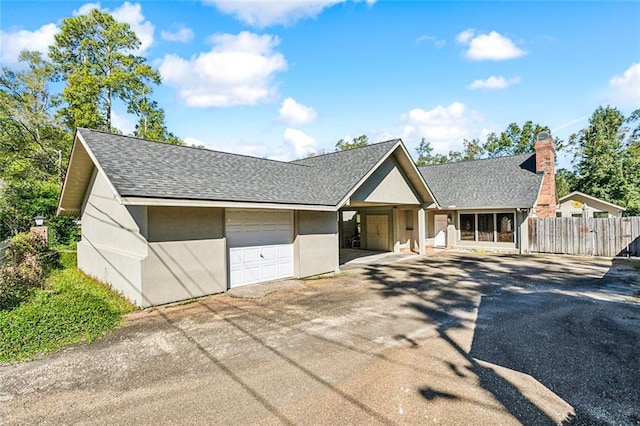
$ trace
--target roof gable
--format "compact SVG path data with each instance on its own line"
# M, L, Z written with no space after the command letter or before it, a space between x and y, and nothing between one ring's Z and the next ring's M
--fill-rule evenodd
M360 185L350 198L352 203L357 202L392 204L422 204L418 197L414 191L412 185L407 180L399 165L395 159L392 157L386 159L362 185Z
M78 172L79 168L95 165L108 179L117 195L125 203L135 203L139 200L196 201L279 204L313 206L323 206L334 210L386 158L397 151L402 144L400 140L384 142L357 149L329 154L292 162L284 162L190 147L178 146L86 129L77 129L73 152L86 152L86 156L72 155L59 205L59 212L78 213L90 177Z
M559 204L562 204L568 201L571 201L576 199L584 203L589 205L589 201L592 202L599 203L617 210L624 211L626 210L626 208L589 195L579 191L573 191L573 192L563 197L558 200Z
M443 208L454 208L458 209L475 208L530 208L535 205L542 182L542 175L535 172L535 153L519 155L420 167L419 169L433 193L439 205Z

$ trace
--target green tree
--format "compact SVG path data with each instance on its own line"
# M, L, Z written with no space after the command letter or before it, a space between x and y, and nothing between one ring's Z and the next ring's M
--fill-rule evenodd
M625 148L624 143L626 132L624 125L625 119L623 115L617 108L607 107L598 107L589 120L588 126L576 134L571 135L570 140L576 147L574 162L578 176L577 189L583 192L610 202L619 203L624 202L626 184L623 164L625 157Z
M54 110L56 106L56 97L50 93L49 84L53 71L49 63L44 60L39 52L21 52L20 60L26 64L26 69L15 72L3 66L0 75L0 177L8 179L9 169L16 162L27 162L26 174L37 179L48 179L53 176L61 180L65 162L70 148L70 139L65 137L65 133L60 124L54 117Z
M138 106L145 103L152 92L152 86L160 83L161 79L159 74L147 64L145 58L132 53L141 43L128 24L118 22L108 13L93 9L89 14L66 18L62 22L61 31L56 35L54 45L50 46L49 54L58 74L66 83L62 96L66 105L60 110L70 131L77 127L86 127L111 131L112 125L111 119L114 100L118 99L125 104L129 113L143 115Z
M626 214L633 216L640 216L640 140L632 140L629 144L623 156L623 170L625 182L624 187L623 205L627 208Z
M433 165L438 164L442 164L448 162L447 156L442 154L433 154L433 149L429 141L428 141L423 137L419 145L416 149L418 155L418 159L416 163L419 166Z
M167 130L165 123L165 114L163 110L159 108L156 102L145 99L136 107L139 116L139 120L135 127L134 136L150 140L165 142L177 145L186 145L183 141Z
M368 145L368 137L364 134L349 140L341 139L336 143L335 147L335 151L341 151L356 148L363 147Z
M3 178L4 182L0 191L0 237L4 238L10 235L15 235L21 232L28 231L33 224L33 217L40 214L51 219L55 214L60 187L59 181L56 176L45 180L31 175L32 167L27 159L14 162Z
M480 145L480 141L477 139L467 140L466 138L463 142L463 146L464 148L462 152L458 151L450 151L448 161L453 162L467 161L476 160L482 158L484 151L483 147Z
M564 197L575 190L577 182L577 178L574 172L563 168L556 170L555 180L556 186L556 191L558 198Z
M550 131L548 126L544 126L530 121L526 121L521 128L516 122L508 124L507 129L498 135L495 133L490 133L483 147L489 158L522 154L534 151L535 137L541 131ZM560 146L560 141L556 141L556 149Z

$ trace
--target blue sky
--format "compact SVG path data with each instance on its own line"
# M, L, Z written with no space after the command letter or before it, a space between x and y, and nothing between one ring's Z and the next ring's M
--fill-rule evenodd
M189 143L203 144L209 148L283 160L295 159L311 152L332 151L337 139L367 134L372 142L400 137L413 155L422 136L428 139L439 154L461 149L463 139L484 138L489 131L502 131L509 123L529 120L550 126L555 137L564 139L587 124L588 117L600 105L613 105L626 114L640 106L640 2L470 2L462 1L436 2L311 0L307 1L156 1L120 2L32 1L3 1L0 5L0 63L15 68L17 53L24 48L46 51L63 18L98 7L113 13L117 20L131 24L142 42L140 52L159 70L164 80L153 96L165 110L169 129ZM113 120L124 132L131 131L134 121L120 108ZM569 166L567 158L561 158L560 166Z

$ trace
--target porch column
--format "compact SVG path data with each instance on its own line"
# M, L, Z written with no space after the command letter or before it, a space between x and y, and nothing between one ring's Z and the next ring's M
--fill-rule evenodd
M399 210L397 207L392 209L392 224L391 228L392 232L392 237L393 245L392 250L395 254L400 252L399 236L400 238L399 227Z
M418 238L419 254L423 255L426 254L426 216L424 207L423 208L418 209L418 222L417 226L418 232Z

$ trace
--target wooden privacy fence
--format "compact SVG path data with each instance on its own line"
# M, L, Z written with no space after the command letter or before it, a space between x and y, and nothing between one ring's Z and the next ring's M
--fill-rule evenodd
M529 218L529 248L530 252L612 257L617 256L640 256L640 217L590 218L575 218Z

